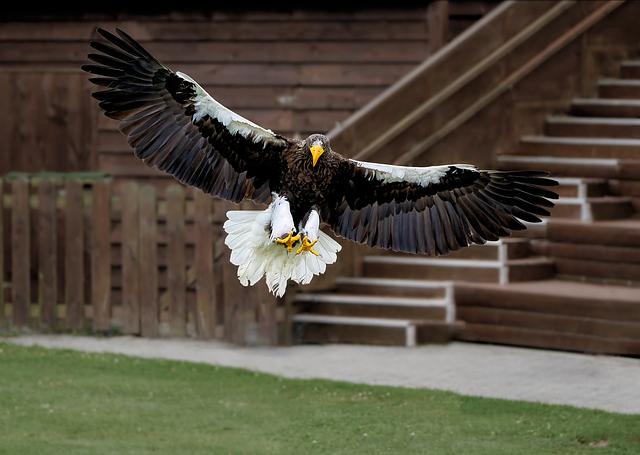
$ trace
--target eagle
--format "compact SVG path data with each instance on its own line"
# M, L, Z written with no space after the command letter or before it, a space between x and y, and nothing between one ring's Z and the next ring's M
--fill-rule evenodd
M541 216L547 216L557 194L547 188L558 184L542 171L511 171L481 170L470 164L455 164L424 167L410 167L366 162L346 158L334 151L326 134L314 134L300 140L282 136L260 126L230 110L217 101L189 76L169 69L124 31L97 29L102 39L91 41L90 63L81 68L92 75L90 81L101 88L92 94L107 117L119 120L119 128L140 160L169 174L179 181L214 196L235 202L250 200L269 206L264 210L229 211L224 225L226 245L231 249L231 262L238 267L238 278L243 285L253 285L264 277L270 291L279 297L284 295L289 280L305 285L336 261L341 245L321 229L325 226L337 236L357 243L399 252L438 256L472 245L493 241L527 227L523 222L538 223Z

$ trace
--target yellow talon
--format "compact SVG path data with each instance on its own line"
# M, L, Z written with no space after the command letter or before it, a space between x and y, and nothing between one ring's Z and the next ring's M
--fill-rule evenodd
M291 252L293 250L293 246L301 239L300 234L293 235L294 231L292 230L287 236L282 238L278 238L275 240L277 244L280 244L285 246L287 250L287 252Z
M300 246L296 251L296 255L298 255L305 251L309 252L317 256L321 256L320 255L317 251L313 249L313 247L318 241L318 239L312 241L311 242L305 234Z

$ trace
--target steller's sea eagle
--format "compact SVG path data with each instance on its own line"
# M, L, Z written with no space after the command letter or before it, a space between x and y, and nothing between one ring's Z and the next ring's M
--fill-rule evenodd
M161 63L125 32L117 29L115 34L99 28L99 33L107 41L92 41L90 46L99 52L88 55L92 63L81 68L97 76L89 80L104 89L93 93L106 116L120 121L120 128L139 159L170 174L178 180L212 195L236 202L249 199L270 205L263 211L230 211L224 227L233 265L238 265L238 277L243 285L253 285L265 275L269 290L280 297L284 294L288 279L305 284L336 260L341 245L319 229L325 223L338 236L359 243L396 251L437 256L474 244L481 244L526 228L520 221L540 222L539 216L548 215L557 194L543 187L558 185L545 172L479 170L473 165L459 164L424 167L410 167L371 163L348 159L333 151L328 138L321 134L314 134L303 140L287 138L261 127L224 107L186 74L174 72Z

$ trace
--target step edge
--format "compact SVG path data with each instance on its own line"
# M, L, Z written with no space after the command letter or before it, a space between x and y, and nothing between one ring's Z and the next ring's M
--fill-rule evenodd
M446 307L450 302L445 298L416 298L406 297L384 296L356 295L352 294L338 293L325 294L319 293L299 293L294 297L294 301L298 302L313 303L328 303L348 305L354 305L363 304L375 306L410 306L430 308L435 308Z
M452 285L453 281L439 281L400 279L402 278L394 279L365 277L336 277L336 284L352 284L361 285L368 284L376 286L380 286L397 287L404 286L408 287L430 289L445 288Z
M410 320L402 319L374 318L370 318L347 316L318 315L305 313L300 313L292 316L292 322L305 323L334 324L341 325L354 325L378 327L395 328L407 329L409 327L414 326L419 322Z
M594 137L564 136L527 135L521 137L520 143L533 144L549 144L568 145L591 146L606 145L624 147L640 147L640 139L624 138Z
M574 124L594 125L601 124L612 125L635 126L640 126L640 119L625 117L585 117L571 116L550 116L546 118L546 122L550 123L567 125Z
M449 259L451 258L421 258L401 257L389 256L367 255L362 258L363 263L380 264L414 265L425 266L456 267L481 268L496 269L502 265L499 261L491 260Z

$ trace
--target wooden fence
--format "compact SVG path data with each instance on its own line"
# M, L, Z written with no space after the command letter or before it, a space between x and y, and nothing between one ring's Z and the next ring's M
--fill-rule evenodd
M55 331L122 333L152 337L165 336L222 339L241 344L275 344L288 342L289 330L286 306L268 294L263 282L251 288L242 288L236 277L236 268L229 263L222 228L225 210L230 207L200 192L174 184L161 188L132 182L115 182L107 178L62 175L40 176L17 175L0 181L0 240L0 276L3 282L0 297L0 325L10 328Z

